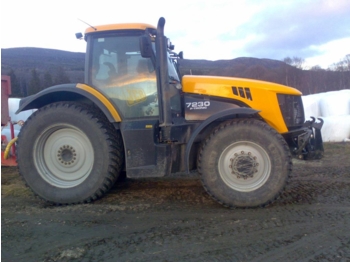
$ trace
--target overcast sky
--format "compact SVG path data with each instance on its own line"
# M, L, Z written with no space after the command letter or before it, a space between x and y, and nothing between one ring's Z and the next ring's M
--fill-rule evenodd
M75 32L84 32L87 26L77 19L85 21L92 25L132 22L142 22L156 25L159 17L163 16L166 20L165 30L166 36L170 38L175 46L176 51L184 51L185 58L214 60L225 59L232 59L238 57L251 57L281 60L286 57L303 57L306 61L306 65L310 67L316 65L326 68L332 64L338 62L350 53L350 0L217 0L213 1L203 0L175 0L171 1L147 0L101 0L97 1L85 0L14 0L2 0L1 5L1 48L22 47L37 47L79 52L85 52L85 42L75 39Z

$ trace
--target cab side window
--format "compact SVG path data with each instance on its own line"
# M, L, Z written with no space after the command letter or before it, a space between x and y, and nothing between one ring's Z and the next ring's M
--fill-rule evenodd
M139 37L135 36L124 37L112 36L111 37L97 38L93 40L93 50L91 66L91 75L90 77L92 85L101 90L115 103L122 116L126 118L134 118L153 117L159 115L157 90L156 75L151 59L142 57L139 48Z

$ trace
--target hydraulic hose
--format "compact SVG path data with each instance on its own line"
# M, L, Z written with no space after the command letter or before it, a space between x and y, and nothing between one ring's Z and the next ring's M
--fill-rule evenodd
M4 159L8 159L9 154L11 146L17 141L18 137L16 137L11 140L10 141L7 145L4 152Z

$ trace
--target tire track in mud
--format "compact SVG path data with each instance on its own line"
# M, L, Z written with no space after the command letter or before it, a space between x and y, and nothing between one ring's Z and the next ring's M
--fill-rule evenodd
M227 209L214 202L205 192L197 176L192 174L184 179L183 175L161 179L128 180L115 186L107 196L91 204L68 206L53 206L39 201L26 192L23 196L17 195L2 196L2 261L42 261L214 261L350 261L350 168L343 153L344 145L336 145L340 148L322 161L311 162L307 165L303 162L296 162L290 182L278 200L265 208L251 209ZM16 190L22 188L14 174L13 178L1 180L6 192L13 192L5 187L16 185Z
M320 180L309 180L311 179L303 180L302 179L293 181L289 184L278 200L273 205L285 205L297 203L300 204L338 204L342 203L346 204L349 203L350 195L350 182L345 180L333 181L335 180L318 181Z
M349 181L311 178L303 179L294 177L285 192L277 202L268 208L247 210L238 209L231 211L236 214L232 217L230 211L226 212L216 208L210 209L207 213L196 214L195 217L205 217L201 220L188 218L186 214L179 220L161 221L161 226L144 231L138 231L128 236L126 241L116 240L112 237L102 245L97 246L103 254L110 254L106 259L117 252L118 247L122 250L117 257L139 261L150 261L166 259L170 261L184 260L189 261L199 261L198 256L201 261L220 261L228 259L232 261L249 261L254 259L277 260L281 259L294 260L300 259L311 260L327 259L335 261L350 257L349 243L345 241L350 238L348 233L350 213L349 205L344 208L342 204L349 204ZM183 196L196 198L196 194L190 194L188 190ZM212 213L223 213L221 217L228 216L226 221ZM193 185L192 180L192 186L197 192L202 190ZM174 205L180 207L183 203L179 201ZM155 205L151 205L150 210L154 209ZM277 238L270 239L274 234ZM192 201L185 203L191 205ZM198 209L198 204L193 206ZM311 205L316 203L316 207ZM174 198L178 200L184 199Z
M349 195L347 190L349 186L338 181L322 181L293 179L280 199L274 204L264 209L243 209L227 210L218 205L209 198L204 197L204 203L197 199L203 200L203 195L199 194L203 189L194 181L166 181L154 187L150 193L146 182L138 181L129 185L129 192L126 199L118 194L90 205L66 206L60 207L40 205L17 211L18 215L22 214L38 214L45 212L52 217L61 216L58 220L50 219L58 225L64 222L64 232L55 236L63 241L71 231L88 231L80 235L71 235L74 239L53 248L46 244L45 261L63 261L68 258L63 254L73 247L81 252L79 258L90 260L112 261L116 256L122 260L149 261L165 260L174 261L180 260L193 261L204 261L218 261L222 260L243 261L264 258L271 260L283 258L292 260L301 258L309 260L350 258L349 248L346 239L350 239L349 233ZM34 226L24 220L21 222L29 227ZM36 248L32 246L26 248L25 253ZM123 205L112 205L118 202L123 199ZM166 183L176 184L175 189ZM162 199L158 202L152 202L155 198ZM39 241L38 235L32 240ZM122 229L114 229L120 224ZM33 237L26 235L25 239ZM151 217L148 213L155 213ZM78 226L77 221L83 225ZM48 229L45 234L50 234Z
M255 258L259 260L266 258L265 261L281 259L287 260L304 259L311 259L323 256L329 256L343 258L350 255L349 251L346 247L346 234L344 227L345 217L350 215L346 210L336 213L332 212L325 214L320 210L310 210L306 209L301 212L279 210L283 215L282 219L278 217L278 212L270 212L262 221L260 212L248 212L244 214L233 215L226 213L214 216L206 213L195 213L179 218L163 218L158 225L148 228L136 223L134 228L124 234L120 232L116 233L107 232L105 238L101 235L79 247L87 251L83 258L109 260L112 256L117 257L121 260L146 261L160 261L164 259L171 261L198 261L198 256L203 261L220 261L229 259L231 261L250 261ZM203 219L197 219L199 214ZM344 250L339 252L343 245Z

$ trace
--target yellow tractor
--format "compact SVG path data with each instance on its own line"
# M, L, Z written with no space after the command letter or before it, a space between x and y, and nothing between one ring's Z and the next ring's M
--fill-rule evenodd
M247 79L191 75L179 76L178 65L183 53L175 54L173 46L164 34L165 19L160 17L157 27L146 24L115 24L89 27L84 34L78 33L76 37L87 41L84 83L53 86L21 100L18 112L38 108L25 123L18 137L17 146L17 159L20 173L29 187L40 197L49 202L59 204L87 203L101 197L113 186L122 171L129 178L161 177L178 172L188 172L197 169L204 188L216 201L227 207L252 207L263 206L273 201L284 189L292 170L292 156L303 159L321 158L323 154L323 144L320 130L323 124L314 120L305 122L301 94L297 89L277 84Z

